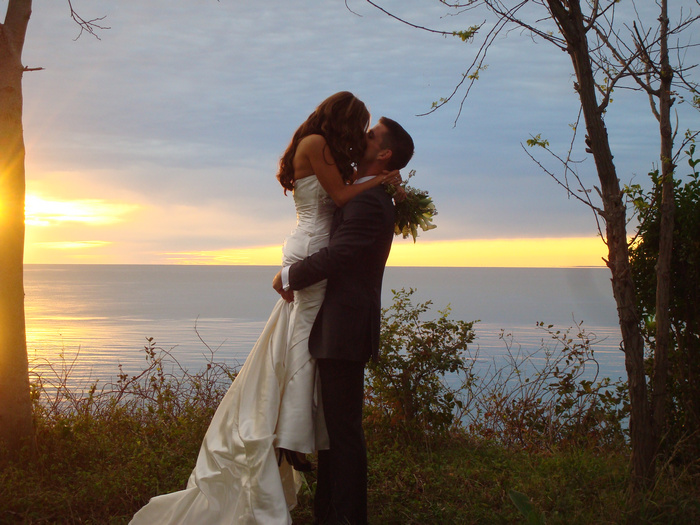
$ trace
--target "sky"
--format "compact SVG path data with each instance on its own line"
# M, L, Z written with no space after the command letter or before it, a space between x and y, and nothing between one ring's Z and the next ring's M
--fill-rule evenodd
M567 195L522 149L527 139L540 133L557 153L566 155L578 107L568 55L515 30L496 39L488 53L487 64L460 111L461 92L456 100L425 116L433 102L450 95L473 58L477 45L407 27L362 0L268 0L261 2L226 0L72 1L74 8L85 20L101 17L99 39L79 31L64 0L34 0L23 57L24 66L45 69L25 73L23 81L27 187L27 224L25 258L26 263L173 264L280 264L280 245L295 223L292 196L285 196L275 177L278 160L295 130L324 98L340 90L350 90L367 104L375 121L383 115L399 121L415 139L416 153L403 174L415 169L412 185L428 191L437 206L436 229L420 234L416 243L397 237L388 264L404 266L603 266L604 249L592 211ZM621 183L645 183L658 158L658 128L643 94L623 90L616 95L605 118ZM456 31L485 21L484 13L466 12L451 17L439 2L428 0L384 0L379 4L415 24ZM597 183L592 160L579 140L574 150L580 176L589 188ZM700 117L686 104L677 104L681 129L700 129ZM686 58L687 63L700 63L699 52L693 48ZM693 0L683 0L675 6L699 8ZM551 162L544 152L533 152L544 162ZM0 0L0 12L4 13L8 0ZM643 1L642 13L654 3Z

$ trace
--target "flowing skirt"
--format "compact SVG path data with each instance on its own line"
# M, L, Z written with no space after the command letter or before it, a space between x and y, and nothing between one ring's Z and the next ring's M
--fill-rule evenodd
M245 524L291 524L290 510L296 505L296 495L301 483L300 475L285 461L278 463L277 447L309 453L329 447L320 401L319 381L315 363L308 352L308 337L325 292L325 280L295 294L295 302L278 301L262 333L214 415L203 441L195 467L184 490L155 497L135 515L130 524L135 525L188 524L197 525Z

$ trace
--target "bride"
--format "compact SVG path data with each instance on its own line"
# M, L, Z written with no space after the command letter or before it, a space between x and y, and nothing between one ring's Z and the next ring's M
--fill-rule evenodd
M293 303L281 298L275 306L259 338L214 415L203 441L196 464L184 490L155 497L132 518L131 525L181 524L203 525L236 524L291 524L290 510L295 506L300 480L297 470L311 470L305 454L328 447L315 363L308 350L308 337L324 296L326 283L322 281L294 294ZM332 213L359 193L381 184L401 181L396 171L360 184L351 184L355 166L364 153L370 115L364 104L350 92L339 92L324 100L297 130L281 159L278 178L285 191L292 190L297 214L297 226L284 242L283 265L290 265L328 245Z

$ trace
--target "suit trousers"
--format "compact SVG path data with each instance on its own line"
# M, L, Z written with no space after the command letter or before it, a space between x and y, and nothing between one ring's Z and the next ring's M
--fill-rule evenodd
M365 439L362 423L362 414L364 398L364 362L336 359L316 359L320 377L322 403L329 439L330 449L319 451L317 485L314 503L315 523L326 525L344 524L361 525L367 524L367 457Z

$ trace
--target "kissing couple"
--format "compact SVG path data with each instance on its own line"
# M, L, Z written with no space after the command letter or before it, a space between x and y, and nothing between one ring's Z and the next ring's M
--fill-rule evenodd
M367 524L367 461L362 419L365 363L377 355L379 346L382 278L395 231L395 208L386 186L401 183L400 172L412 158L414 147L410 135L396 121L383 117L370 129L370 115L364 103L345 90L325 99L296 131L280 162L278 178L285 192L292 191L297 215L297 226L283 244L283 269L274 276L273 287L281 295L260 336L213 417L202 444L196 464L184 490L155 497L132 518L131 525L189 524L196 525L244 524L292 524L290 511L296 504L296 494L301 485L300 472L312 468L305 455L318 451L317 483L314 501L314 522L320 524Z

